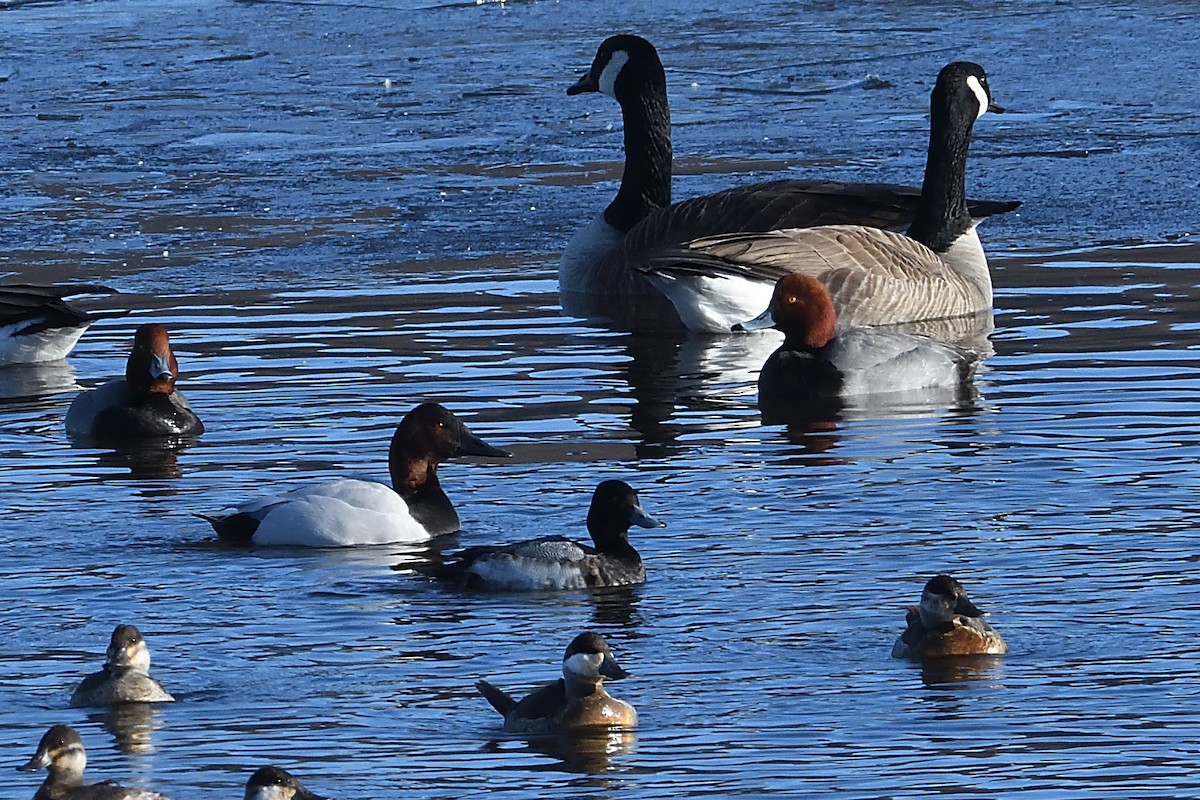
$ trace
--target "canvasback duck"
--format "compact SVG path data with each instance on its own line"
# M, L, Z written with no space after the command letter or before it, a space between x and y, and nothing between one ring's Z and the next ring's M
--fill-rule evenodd
M70 405L66 417L67 434L102 439L137 439L176 436L196 436L204 433L204 426L182 394L174 388L179 375L178 362L170 347L167 329L159 323L148 323L139 327L135 333L132 351L127 361L125 377L109 381L98 388L79 394Z
M721 331L757 312L769 299L774 282L791 271L817 276L828 288L846 325L887 325L971 315L991 315L992 289L990 273L965 196L965 165L974 122L987 111L1003 111L993 100L984 71L977 63L954 62L941 69L931 96L931 132L924 180L915 216L905 234L861 225L779 228L763 233L732 232L697 238L678 247L664 247L639 267L673 304L685 324L693 330Z
M960 582L950 576L942 574L930 579L924 587L919 606L909 608L906 616L907 628L896 641L891 656L898 658L922 659L958 656L999 655L1007 652L1007 647L999 634L987 623L981 620L985 613L972 603Z
M297 779L285 770L272 766L265 766L255 771L248 780L245 789L244 800L327 800L303 787Z
M590 70L567 90L568 96L597 91L616 99L622 111L625 165L618 193L604 211L574 236L561 257L559 277L563 306L569 313L600 314L633 328L678 327L680 316L638 272L654 254L700 237L838 224L901 228L912 223L920 205L921 190L905 186L813 180L779 180L741 186L671 205L672 154L669 109L663 65L653 45L640 36L620 35L607 38L599 47ZM769 295L752 286L749 298L733 297L727 324L699 322L685 316L684 323L699 330L728 332L729 326L758 312ZM967 201L974 220L1016 209L1020 202Z
M515 733L540 734L611 728L636 728L638 717L633 705L608 695L602 683L605 678L616 680L631 676L615 660L608 645L600 635L589 631L576 636L564 653L561 679L545 685L518 701L486 681L480 679L475 687L505 719L504 730Z
M87 759L82 742L77 732L67 725L60 724L52 726L41 739L36 752L29 762L16 769L24 771L48 770L48 775L34 796L33 800L170 800L165 795L147 790L123 787L111 781L86 785L82 779Z
M642 510L636 491L622 480L607 480L597 485L587 516L587 527L595 547L557 536L545 537L508 545L469 548L452 555L454 561L434 570L435 577L476 588L515 590L575 589L643 584L646 578L641 556L628 540L628 530L633 525L648 528L664 526Z
M418 542L460 530L459 516L438 482L437 464L454 456L508 457L512 454L491 446L470 431L453 413L437 403L423 403L408 413L399 424L390 443L388 462L392 486L356 479L343 479L302 487L285 493L253 500L235 507L232 513L214 517L199 515L210 522L220 538L240 545L332 547Z
M103 312L86 312L67 304L66 298L89 294L115 294L115 290L104 286L89 284L62 285L0 284L0 365L36 363L59 360L68 354L88 327L100 318L124 315L127 311Z
M102 669L85 677L74 691L70 703L72 707L106 706L130 702L147 703L170 702L175 699L149 674L151 660L150 652L142 635L135 626L121 624L114 629L106 653L106 659Z
M767 359L759 375L760 400L797 400L901 392L934 388L958 389L969 384L979 357L973 351L923 337L866 327L856 327L836 332L837 316L829 293L819 279L793 272L778 280L767 311L753 320L734 327L747 330L777 326L785 335L784 343Z

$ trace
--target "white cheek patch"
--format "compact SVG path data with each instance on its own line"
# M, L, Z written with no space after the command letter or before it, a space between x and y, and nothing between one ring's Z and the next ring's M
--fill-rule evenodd
M629 60L630 56L626 50L614 51L599 77L598 84L600 92L615 99L615 83L622 69Z
M977 119L983 116L986 112L990 103L990 99L987 92L975 75L969 75L966 80L967 85L976 96L979 106L977 114Z
M596 677L599 673L598 669L603 657L601 654L590 654L578 653L567 658L564 663L564 669L579 675L589 677Z

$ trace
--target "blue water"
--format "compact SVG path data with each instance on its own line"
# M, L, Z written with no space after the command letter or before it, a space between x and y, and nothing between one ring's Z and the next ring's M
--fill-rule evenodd
M51 723L76 726L89 752L88 777L154 787L178 799L237 796L253 767L276 762L328 797L656 797L838 794L851 797L1181 797L1200 791L1195 502L1200 453L1197 349L1200 125L1194 113L1198 26L1190 4L920 4L508 2L462 3L113 2L26 4L0 12L0 272L17 281L101 280L123 292L107 304L132 313L96 324L64 366L0 374L0 624L9 676L0 686L0 797L32 797L40 777L16 772ZM822 425L763 425L756 404L756 371L778 340L771 334L723 338L634 336L560 314L554 268L567 237L609 201L620 173L620 115L608 97L564 95L607 33L640 31L658 44L669 71L679 198L762 177L814 175L914 183L921 175L929 84L941 63L964 56L984 64L1005 114L979 122L969 170L971 194L1025 201L983 230L997 289L993 347L972 402L959 406L852 407ZM239 551L213 546L204 514L264 491L346 473L386 480L386 444L399 417L423 399L442 401L514 459L450 461L440 473L465 527L435 550L554 533L581 535L590 492L602 478L624 478L668 528L633 532L651 576L644 587L610 594L474 595L444 590L410 571L425 547L332 551ZM134 327L148 319L167 323L184 374L180 385L209 427L190 447L132 452L73 445L61 423L73 393L121 373ZM573 748L509 737L472 685L481 676L515 692L556 677L564 645L582 629L601 631L636 678L610 686L641 713L637 732ZM942 570L958 575L1011 648L999 661L934 671L889 658L889 649L925 579ZM180 702L123 716L66 708L73 684L98 667L112 626L138 624L154 652L154 672ZM868 73L891 88L858 89Z

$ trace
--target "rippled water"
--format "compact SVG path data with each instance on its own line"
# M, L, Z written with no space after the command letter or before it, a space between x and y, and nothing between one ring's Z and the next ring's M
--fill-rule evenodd
M274 761L328 796L666 797L836 793L849 796L1187 797L1200 791L1195 508L1200 183L1194 84L1199 28L1190 3L979 4L655 3L247 3L122 1L18 5L0 12L0 214L0 269L13 279L106 281L123 292L108 304L133 313L95 325L66 366L0 372L0 471L5 681L0 686L0 769L25 762L50 723L76 725L89 749L89 776L151 785L178 798L237 797L251 767ZM928 86L941 62L965 56L985 64L1006 116L983 118L972 151L971 192L1026 202L986 227L997 289L995 346L969 405L852 408L818 424L761 425L754 383L774 336L645 338L560 314L554 268L565 238L609 199L620 171L619 113L609 98L564 96L606 33L641 31L658 42L669 70L680 198L779 173L915 182L923 157ZM198 512L211 512L265 488L351 472L386 480L385 445L398 418L423 398L443 401L514 460L449 462L441 472L465 528L438 548L581 530L590 491L604 477L627 479L668 528L634 532L651 574L646 586L624 592L481 596L443 590L410 572L426 549L389 547L346 552L240 551L215 546ZM151 318L170 325L186 392L210 431L188 448L114 452L66 441L61 420L74 392L120 373L134 326ZM508 737L471 684L481 676L514 690L555 677L564 644L586 627L603 632L635 679L611 687L641 711L642 727L626 738L565 747ZM935 571L956 573L1010 644L1004 659L934 671L888 658L907 606ZM180 702L124 717L66 708L73 683L96 667L115 623L139 624L155 653L155 672ZM3 797L30 797L39 779L5 771ZM861 89L868 72L891 88Z

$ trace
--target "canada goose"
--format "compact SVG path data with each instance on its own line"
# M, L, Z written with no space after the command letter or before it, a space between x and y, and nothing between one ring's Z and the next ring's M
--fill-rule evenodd
M103 286L87 284L60 285L7 284L0 286L0 365L36 363L59 360L65 357L90 325L102 317L124 315L126 311L95 313L84 312L66 303L64 298L86 294L114 294L115 290Z
M986 111L1002 112L992 99L984 69L970 62L953 62L941 70L931 95L931 129L925 176L917 212L905 235L859 224L777 229L762 233L730 233L699 238L678 247L666 246L640 268L671 300L687 327L696 330L722 330L766 304L776 280L792 271L816 276L830 291L842 326L887 325L988 313L992 303L991 275L965 197L965 165L973 124Z
M588 72L566 91L568 95L599 91L616 99L622 108L626 164L617 195L604 211L575 235L563 253L558 271L564 310L584 315L601 314L629 327L679 326L679 316L636 269L652 253L704 236L823 225L851 224L896 228L909 224L917 213L921 190L912 187L813 180L781 180L745 185L671 205L672 150L665 73L653 44L635 35L616 35L603 41ZM739 303L722 332L764 308L771 292L755 292L752 300ZM1020 202L969 201L970 212L976 220L1017 208ZM747 304L755 310L744 314ZM716 324L700 328L716 330Z
M956 389L967 386L979 357L976 353L947 343L903 333L867 327L850 327L835 335L836 315L830 294L819 280L805 274L791 273L779 279L767 311L742 327L748 330L775 326L785 333L785 341L766 361L759 375L760 406L802 402L817 398L905 392L926 389Z

